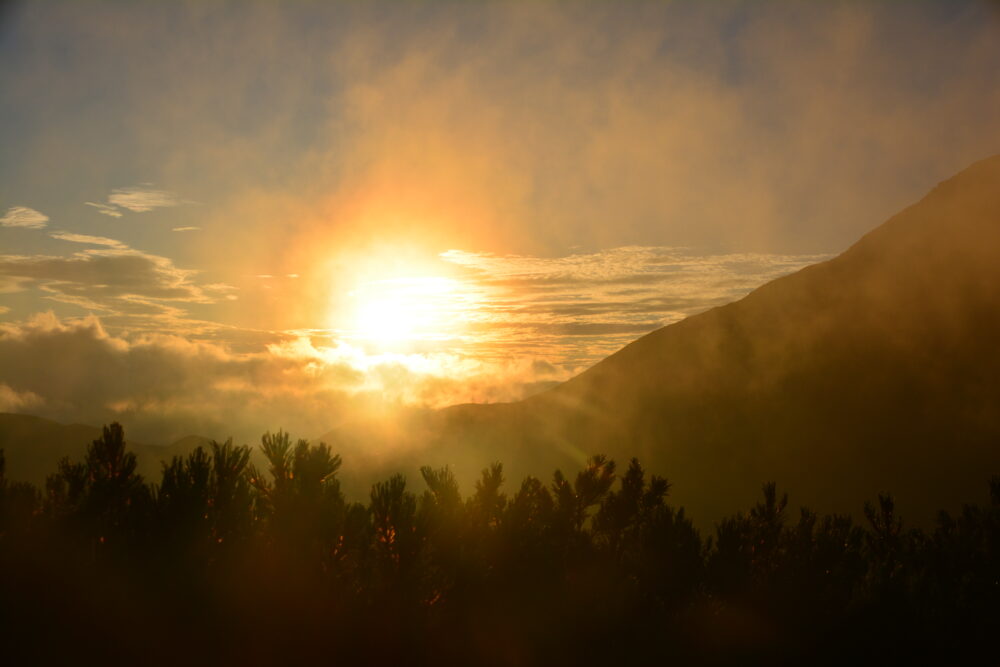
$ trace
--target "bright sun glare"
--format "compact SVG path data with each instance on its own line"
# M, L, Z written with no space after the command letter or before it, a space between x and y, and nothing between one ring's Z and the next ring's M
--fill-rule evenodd
M454 334L463 318L463 310L468 307L468 300L457 281L448 277L420 277L403 277L370 281L362 284L350 294L353 307L353 321L351 327L353 335L362 339L381 343L415 340L442 339Z

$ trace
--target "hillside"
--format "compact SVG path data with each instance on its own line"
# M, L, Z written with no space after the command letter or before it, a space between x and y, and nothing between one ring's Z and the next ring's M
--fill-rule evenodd
M434 459L498 458L508 462L514 480L523 472L545 473L555 465L569 466L591 452L604 452L621 460L632 455L675 481L674 499L716 518L725 508L754 497L763 481L773 479L791 492L792 499L821 510L855 511L882 489L896 493L904 512L923 522L934 509L984 497L988 477L1000 470L1000 191L1000 155L978 163L933 189L925 198L872 231L840 256L764 285L741 300L650 333L557 388L517 404L455 407L445 411Z
M10 479L42 483L47 475L55 471L58 461L64 456L81 459L89 442L100 436L101 428L88 425L76 424L67 425L31 415L0 413L0 449L4 449L7 475Z
M82 460L90 443L101 435L101 427L78 424L63 424L36 416L22 414L0 413L0 449L4 450L8 478L19 481L28 481L41 485L49 474L55 471L59 460L64 457L77 461ZM137 470L151 481L159 481L161 462L175 455L184 455L200 445L207 445L208 440L197 436L188 436L166 446L147 445L128 440L129 449L137 454Z

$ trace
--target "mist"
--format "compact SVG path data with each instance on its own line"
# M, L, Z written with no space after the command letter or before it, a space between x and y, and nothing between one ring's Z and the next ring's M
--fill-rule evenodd
M0 3L0 601L0 662L15 664L478 664L840 664L851 661L983 664L996 652L1000 551L1000 13L996 2L517 2L29 1Z
M661 287L677 296L636 293L592 297L592 308L620 314L649 298L664 299L632 317L581 318L570 291L547 301L533 295L529 279L490 303L537 310L502 336L496 323L472 322L483 333L470 347L466 338L380 351L343 335L360 275L375 280L421 269L450 275L470 269L510 274L501 264L443 262L441 257L533 257L539 260L589 256L613 259L615 247L680 248L692 259L747 253L794 256L785 273L834 254L950 174L999 148L996 15L987 4L865 5L631 3L621 7L561 4L363 4L180 3L162 7L44 2L12 5L1 38L5 161L0 167L0 201L34 212L32 227L4 222L3 318L14 331L47 310L72 328L96 316L110 337L133 345L163 332L219 357L246 354L265 366L283 367L291 345L328 360L323 408L337 422L359 388L386 391L362 367L388 369L396 355L419 355L394 366L406 380L391 400L432 407L461 402L515 400L576 374L645 332L738 297L778 274L752 271L734 291L670 288L680 276L665 276ZM55 396L45 415L93 423L162 409L164 423L179 418L181 398L140 399L123 390L73 409ZM5 404L43 406L48 389L5 370ZM316 409L289 419L306 434L325 431ZM263 425L222 409L239 434ZM193 375L166 387L208 385L190 364L176 364ZM373 357L340 375L344 357ZM412 370L437 353L431 375ZM185 422L208 428L208 416L198 415Z

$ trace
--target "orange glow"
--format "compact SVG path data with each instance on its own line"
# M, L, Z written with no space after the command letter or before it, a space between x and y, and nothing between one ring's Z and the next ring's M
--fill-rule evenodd
M366 282L350 293L354 308L352 331L354 336L370 341L385 342L417 339L449 337L455 330L466 300L461 297L458 281L442 277L405 277Z
M415 342L459 340L467 333L468 323L474 319L484 297L482 287L455 276L455 267L428 253L423 253L413 247L383 248L362 252L340 263L340 271L334 282L344 286L333 292L328 319L330 327L345 341L352 341L369 348L373 346L384 352L402 351Z

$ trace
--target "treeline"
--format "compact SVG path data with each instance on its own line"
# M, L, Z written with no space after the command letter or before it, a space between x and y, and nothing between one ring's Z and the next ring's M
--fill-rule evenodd
M682 509L670 506L668 480L646 473L634 458L625 470L597 455L572 477L556 471L548 484L530 476L508 490L500 463L487 467L466 499L449 469L422 468L419 492L398 475L373 486L367 504L346 501L337 481L341 460L327 446L291 441L286 433L264 434L261 445L268 470L253 467L249 447L217 442L164 465L160 481L151 484L138 475L121 426L113 423L91 444L83 462L63 460L42 488L7 481L0 455L0 600L5 618L0 655L30 664L480 664L484 665L609 664L654 660L679 664L840 663L846 660L995 662L1000 622L1000 479L992 479L989 507L966 507L958 517L942 513L933 532L906 528L888 495L864 506L865 521L792 509L771 482L756 505L721 521L710 535L700 534Z

